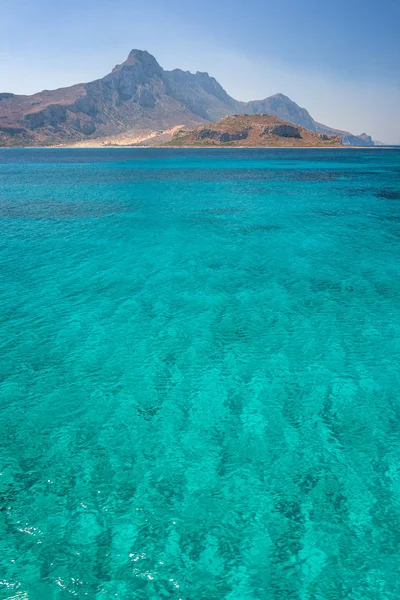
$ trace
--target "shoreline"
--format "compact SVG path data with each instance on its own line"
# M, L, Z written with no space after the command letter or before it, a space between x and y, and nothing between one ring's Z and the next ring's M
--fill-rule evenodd
M190 146L168 146L162 145L158 146L140 145L112 145L106 146L102 145L86 146L58 146L16 146L18 147L8 146L0 147L0 150L84 150L101 150L119 149L123 150L132 149L156 149L160 150L164 149L199 150L236 150L268 150L272 149L289 150L303 150L301 149L325 150L400 150L400 145L376 146L283 146Z

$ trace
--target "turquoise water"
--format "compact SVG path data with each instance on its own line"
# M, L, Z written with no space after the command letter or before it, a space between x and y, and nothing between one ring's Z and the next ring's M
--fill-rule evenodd
M0 598L30 600L68 599L211 600L398 600L400 596L400 150L233 150L196 151L128 149L124 150L0 150Z

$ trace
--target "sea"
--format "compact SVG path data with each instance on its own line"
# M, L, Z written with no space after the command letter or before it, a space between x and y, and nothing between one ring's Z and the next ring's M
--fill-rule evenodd
M0 598L11 600L111 600L399 600L400 588L400 149L126 149L2 149L0 157Z

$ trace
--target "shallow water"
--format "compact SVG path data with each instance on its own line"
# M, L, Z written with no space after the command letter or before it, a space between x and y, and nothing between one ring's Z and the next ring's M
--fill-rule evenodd
M397 600L400 596L400 270L400 151L390 150L0 150L0 598L32 600L90 598L213 600Z

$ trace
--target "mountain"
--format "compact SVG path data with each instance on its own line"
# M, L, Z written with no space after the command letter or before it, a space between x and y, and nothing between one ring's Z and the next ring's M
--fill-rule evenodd
M181 129L176 132L170 142L164 145L176 147L208 147L213 146L232 147L236 146L243 147L338 147L343 146L339 136L332 136L311 131L303 127L294 125L271 114L257 114L249 115L237 114L223 117L220 121L189 130Z
M374 142L371 137L364 133L358 136L345 131L335 129L319 123L314 120L306 109L300 107L288 97L283 94L279 93L263 100L255 101L251 101L247 103L237 103L243 107L243 111L252 114L273 114L284 120L294 124L300 125L311 131L323 134L334 135L341 137L343 145L356 146L374 146Z
M278 94L260 101L240 102L231 97L214 78L203 72L192 73L178 69L166 71L159 65L155 58L146 51L132 50L126 61L114 68L111 73L98 80L52 91L46 90L30 96L0 93L0 146L62 145L90 140L103 140L130 135L138 139L179 126L193 126L216 120L233 113L246 114L273 114L286 121L318 133L340 135L346 143L353 145L371 145L369 136L359 137L327 127L314 121L306 109L300 107L286 96Z
M371 137L365 133L358 135L354 135L348 132L336 129L330 128L317 122L315 122L316 129L315 130L321 133L335 134L340 136L344 145L351 146L374 146L375 144Z
M252 101L245 103L239 103L239 106L243 108L240 112L251 114L272 114L290 123L300 125L311 131L317 131L316 124L306 109L300 107L288 97L279 93L265 99L264 100Z

